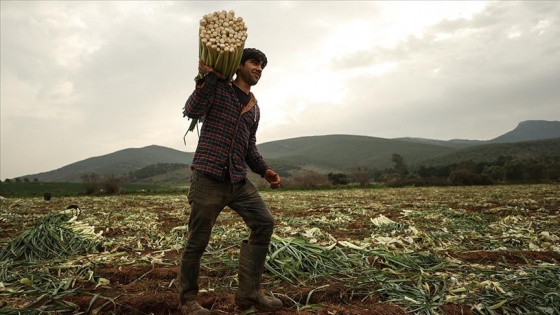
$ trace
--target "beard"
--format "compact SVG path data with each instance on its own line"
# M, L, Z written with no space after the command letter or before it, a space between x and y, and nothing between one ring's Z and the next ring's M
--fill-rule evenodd
M253 86L257 84L260 78L261 77L258 77L252 73L248 71L242 71L244 70L240 71L239 75L241 79L251 86Z

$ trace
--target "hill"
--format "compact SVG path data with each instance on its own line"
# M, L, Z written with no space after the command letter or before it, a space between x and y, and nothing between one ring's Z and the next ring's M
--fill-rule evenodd
M379 168L390 167L392 153L399 153L408 161L415 162L447 153L451 153L454 149L441 146L363 136L341 135L305 137L276 141L262 144L258 146L260 152L267 160L281 175L285 176L299 169L309 169L321 172L347 172L354 166L358 165ZM80 182L82 174L96 173L101 176L111 174L118 176L130 174L132 179L139 182L184 182L187 177L180 174L188 173L187 164L191 163L194 154L159 146L153 145L142 148L127 149L77 162L53 171L26 176L44 182ZM172 166L166 164L182 164Z
M402 156L407 164L412 168L422 165L446 165L467 160L478 162L492 162L503 156L522 158L537 156L560 156L560 133L558 129L559 121L527 121L521 123L513 130L492 140L487 141L467 140L439 140L412 138L387 139L374 137L349 135L332 135L301 137L269 142L258 145L259 151L276 171L285 177L298 170L314 170L322 173L335 172L348 172L353 166L365 166L380 170L392 167L392 155L396 153ZM30 175L24 177L45 182L80 182L82 174L95 173L99 175L112 174L118 176L129 174L138 181L155 183L186 182L189 170L187 164L191 164L194 153L185 152L156 145L146 147L126 149L102 156L94 157L68 165L53 171ZM170 167L169 165L156 167L157 164L181 164ZM521 139L532 139L527 141Z
M270 142L259 145L259 151L273 166L275 161L284 166L292 166L296 168L310 169L323 172L346 172L355 166L367 166L381 169L391 167L391 158L394 153L400 154L405 160L413 163L444 154L454 152L452 148L432 144L416 143L404 141L363 136L343 135L327 135L295 138Z
M516 128L502 135L490 140L470 140L462 139L440 140L408 137L400 138L395 138L398 140L438 145L458 149L460 149L478 145L500 143L512 143L556 138L560 138L560 121L529 120L527 121L520 122Z
M502 157L512 157L516 159L529 159L534 158L560 156L560 137L553 139L540 140L510 143L505 143L487 144L465 148L454 152L425 160L420 163L425 166L440 166L454 164L464 161L471 161L476 163L483 162L493 162Z
M560 121L531 120L532 121L524 121L518 124L518 126L513 130L491 140L490 143L506 143L521 142L535 140L556 138L560 138Z
M95 173L100 175L113 174L116 176L121 176L154 164L163 163L191 163L194 154L156 145L152 145L142 148L131 148L100 156L90 158L70 164L61 168L52 171L26 176L29 178L36 178L40 181L47 182L81 182L80 176L84 174Z

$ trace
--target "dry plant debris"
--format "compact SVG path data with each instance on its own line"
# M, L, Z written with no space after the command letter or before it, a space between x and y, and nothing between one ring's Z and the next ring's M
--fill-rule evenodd
M512 186L284 191L261 191L276 217L277 224L262 288L283 299L286 307L275 314L479 314L560 314L560 190L558 185L520 185ZM0 261L0 314L36 314L53 310L61 314L175 314L178 302L175 286L178 260L187 235L186 222L189 209L185 195L150 195L144 196L80 197L60 197L47 202L39 198L0 199L0 245L5 251L23 230L32 229L46 215L71 203L79 203L83 210L83 224L92 226L101 243L98 251L77 252L72 255L39 260L18 256ZM203 256L200 301L204 306L234 314L233 293L237 286L236 270L240 242L249 234L246 227L233 211L226 209L219 218L207 254Z

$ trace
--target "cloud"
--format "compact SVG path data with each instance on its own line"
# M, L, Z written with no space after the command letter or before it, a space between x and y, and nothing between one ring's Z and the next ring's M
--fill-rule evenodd
M332 70L338 72L359 69L372 69L368 74L358 70L356 76L347 76L336 81L347 88L345 101L327 106L324 101L307 103L308 112L298 114L302 117L314 117L310 127L304 127L308 135L334 133L343 129L347 133L390 137L417 136L440 139L460 138L491 139L514 128L519 121L528 119L559 118L556 101L560 96L558 90L552 86L558 81L560 57L552 42L558 42L557 18L558 5L546 10L532 9L533 5L521 3L494 3L483 13L454 20L445 20L423 29L421 38L412 34L393 47L379 47L340 56L332 60ZM280 129L301 130L301 119L293 119ZM527 11L531 17L530 21L517 23ZM511 25L515 25L519 36L511 37ZM379 76L373 69L377 66L382 70ZM325 89L325 93L332 93L333 89ZM326 107L331 110L312 110ZM345 127L337 127L337 120ZM442 33L448 34L445 39L441 38Z
M408 136L442 139L458 138L489 139L511 130L522 120L535 119L559 120L560 114L557 109L560 52L559 4L555 2L474 2L275 1L271 2L232 1L16 2L1 1L1 178L51 170L79 160L128 148L156 144L194 152L197 134L188 134L186 147L182 138L188 123L181 113L181 108L194 87L198 49L198 21L203 15L214 11L234 9L247 23L250 34L245 46L259 48L267 54L269 62L258 85L254 89L262 112L258 138L260 143L300 136L330 134L355 134L390 138Z

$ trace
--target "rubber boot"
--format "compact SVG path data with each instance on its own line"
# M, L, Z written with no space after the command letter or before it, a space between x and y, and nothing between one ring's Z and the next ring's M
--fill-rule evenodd
M268 311L273 311L281 308L283 304L279 299L265 295L260 289L260 285L268 248L263 246L256 246L250 245L244 240L241 245L238 276L239 280L239 288L235 296L235 302L238 307L242 309L246 309L253 306L259 310Z
M182 259L180 267L179 284L180 308L181 314L186 315L197 315L212 314L208 309L204 308L197 303L196 299L198 292L198 280L200 267L200 263L191 263L187 262Z

